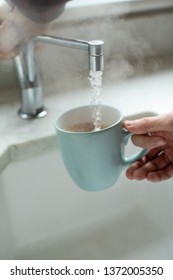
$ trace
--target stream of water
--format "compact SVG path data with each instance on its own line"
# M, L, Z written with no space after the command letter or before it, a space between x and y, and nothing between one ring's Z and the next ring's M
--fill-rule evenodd
M95 130L99 130L101 128L102 114L101 98L102 82L102 78L103 72L101 71L90 71L89 79L91 84L92 89L91 90L91 101L90 103L92 110L91 112L94 126Z

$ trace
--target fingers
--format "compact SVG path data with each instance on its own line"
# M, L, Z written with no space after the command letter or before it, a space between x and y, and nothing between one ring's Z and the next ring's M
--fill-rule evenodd
M133 144L139 147L150 149L152 149L156 147L162 146L166 144L166 140L162 137L158 136L150 136L147 134L145 135L133 135L131 139L132 139Z
M159 154L160 150L161 149L157 148L152 150L149 153L143 157L138 161L130 165L130 166L126 171L126 176L130 179L142 180L146 178L146 173L144 168L145 164L153 159Z
M147 161L147 159L145 155L142 159L130 165L130 167L126 170L126 174L127 178L131 180L135 179L137 180L141 180L145 179L145 175L143 173L135 174L135 173L138 169L139 171L141 167L144 166Z
M173 112L171 112L171 113L159 116L149 117L147 117L135 120L125 120L124 123L125 128L131 132L137 134L145 134L149 132L160 131L169 131L170 127L170 122L172 123L173 116Z
M126 172L126 176L130 179L142 180L146 179L153 182L156 182L170 178L173 176L173 165L167 158L164 153L165 152L160 152L160 149L153 149L153 150L149 152L147 156L144 157L139 161L133 164L128 168Z
M169 164L171 165L168 165L165 169L157 171L158 172L151 172L147 174L147 178L146 178L148 181L157 183L158 182L169 179L173 177L173 164Z
M152 182L157 182L168 179L173 177L173 168L172 151L173 135L172 131L173 123L173 111L171 112L160 116L148 117L139 119L132 121L125 120L124 127L129 131L133 133L132 140L133 144L140 147L149 149L150 151L147 155L137 162L133 164L127 169L126 174L129 179L143 180L146 179Z
M140 134L145 134L149 132L154 131L157 129L158 132L158 130L163 130L163 128L160 129L158 127L160 120L158 116L153 116L155 117L147 117L131 121L127 120L124 121L124 125L126 129L133 133Z

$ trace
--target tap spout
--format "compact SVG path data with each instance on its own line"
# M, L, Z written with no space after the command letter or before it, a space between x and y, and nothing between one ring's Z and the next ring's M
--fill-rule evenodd
M89 58L89 70L94 72L99 71L103 71L104 67L104 49L103 51L104 42L100 40L93 40L88 42Z
M89 61L89 70L94 71L102 71L104 67L104 55L103 48L104 42L99 40L88 41L80 40L69 39L58 37L53 36L39 35L40 36L36 36L31 39L27 46L27 51L26 55L28 71L28 79L30 83L34 83L36 80L36 75L37 77L34 56L34 47L36 42L41 42L43 43L56 45L65 47L79 49L83 50L88 51Z
M29 42L26 47L26 52L22 55L17 56L15 60L15 65L20 87L21 99L22 104L19 110L19 116L24 119L40 118L46 115L47 111L43 104L43 96L41 83L38 71L36 66L34 53L35 45L38 42L72 48L84 50L88 52L89 70L94 72L98 71L102 71L104 67L104 57L103 48L104 42L98 40L88 41L69 39L58 37L52 36L40 35L32 38Z

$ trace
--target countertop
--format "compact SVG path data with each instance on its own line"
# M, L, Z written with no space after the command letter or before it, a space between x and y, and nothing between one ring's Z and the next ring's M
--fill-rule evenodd
M0 127L0 173L13 161L30 158L59 147L56 142L54 123L58 116L65 111L74 107L89 104L91 96L91 90L89 86L83 89L79 88L75 90L68 90L57 92L54 89L54 92L45 96L44 101L45 105L48 109L48 115L42 119L30 120L23 120L18 117L17 112L20 106L18 90L4 92L0 94L0 114L1 118ZM124 116L128 116L136 114L144 113L148 114L152 113L161 114L172 110L173 106L173 69L167 69L156 73L135 77L122 82L108 83L103 80L102 99L102 103L105 104L114 106L121 110Z

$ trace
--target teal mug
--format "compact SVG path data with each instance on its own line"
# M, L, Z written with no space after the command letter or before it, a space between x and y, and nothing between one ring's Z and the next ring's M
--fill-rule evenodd
M146 153L146 149L142 149L137 153L129 157L125 157L125 147L131 135L132 134L123 128L123 117L120 111L113 107L102 105L101 109L102 111L102 128L98 130L93 130L92 106L86 106L75 108L64 113L59 117L55 123L55 127L57 139L62 158L69 174L75 183L81 188L88 191L99 191L110 187L114 185L120 176L122 170L126 168L130 164L141 158Z

